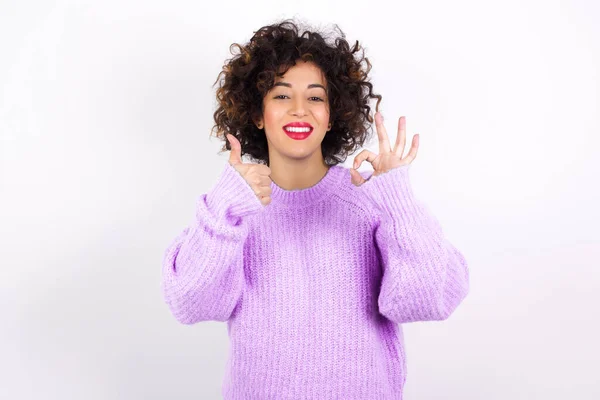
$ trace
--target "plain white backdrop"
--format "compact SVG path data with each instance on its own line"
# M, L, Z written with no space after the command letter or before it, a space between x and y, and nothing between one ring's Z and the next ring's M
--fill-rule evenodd
M600 399L598 375L600 282L599 137L600 6L595 1L368 1L235 1L5 1L0 1L0 347L0 399L219 399L228 345L226 325L217 321L181 326L170 314L160 292L162 254L173 238L194 220L196 199L211 187L225 165L229 152L218 154L222 142L209 136L216 104L213 84L234 42L245 43L257 29L278 19L294 18L331 33L337 23L352 45L356 39L365 46L375 91L383 96L381 107L391 142L395 141L398 117L407 116L407 144L415 133L421 134L420 150L411 170L414 191L438 217L448 238L464 253L470 264L471 293L448 321L405 324L408 370L405 400L444 399ZM376 133L368 148L378 151Z

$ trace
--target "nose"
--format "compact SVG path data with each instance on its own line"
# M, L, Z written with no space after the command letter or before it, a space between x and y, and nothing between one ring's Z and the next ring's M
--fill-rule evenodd
M302 116L306 114L306 110L303 99L299 96L297 96L297 98L292 102L292 106L290 111L293 115L298 116Z

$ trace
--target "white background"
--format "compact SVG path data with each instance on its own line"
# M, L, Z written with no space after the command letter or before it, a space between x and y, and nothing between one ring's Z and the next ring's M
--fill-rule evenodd
M182 326L170 315L159 290L162 255L170 241L194 219L196 199L216 182L229 153L217 154L222 142L209 136L216 102L213 85L233 43L245 43L259 27L292 16L330 32L337 22L351 44L359 40L371 62L374 91L383 95L382 109L391 141L395 141L397 118L407 116L408 145L414 133L421 134L421 146L411 171L414 191L438 217L448 238L466 255L471 271L471 293L448 321L405 324L408 369L405 399L600 399L598 375L600 282L599 137L600 6L595 1L399 1L389 2L307 1L187 1L62 1L0 1L0 263L0 398L19 399L219 399L228 345L226 325L218 321ZM376 134L368 149L378 150Z

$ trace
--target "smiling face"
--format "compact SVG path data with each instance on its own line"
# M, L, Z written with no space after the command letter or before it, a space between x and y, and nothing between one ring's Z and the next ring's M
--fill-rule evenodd
M327 97L327 82L321 69L313 63L300 60L281 77L275 77L275 85L266 95L263 100L263 117L255 122L259 128L264 128L268 143L269 158L271 163L276 159L286 164L291 160L303 160L310 159L322 163L321 143L326 133L330 129L329 122L329 101ZM284 126L295 123L302 125L309 125L313 128L308 136L300 132L285 133Z

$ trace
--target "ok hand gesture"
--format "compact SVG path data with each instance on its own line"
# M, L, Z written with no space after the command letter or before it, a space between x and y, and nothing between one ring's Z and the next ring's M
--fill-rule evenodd
M364 179L356 169L366 160L372 164L374 171L370 178L381 174L395 168L405 165L410 164L416 157L419 144L419 134L414 135L412 141L412 145L408 154L403 159L402 155L404 151L406 136L406 125L405 116L400 116L398 124L398 133L395 145L393 149L390 148L387 132L384 126L381 114L378 111L375 115L375 119L379 142L379 154L377 155L366 149L362 151L355 157L353 166L350 170L353 185L360 186L369 179Z

